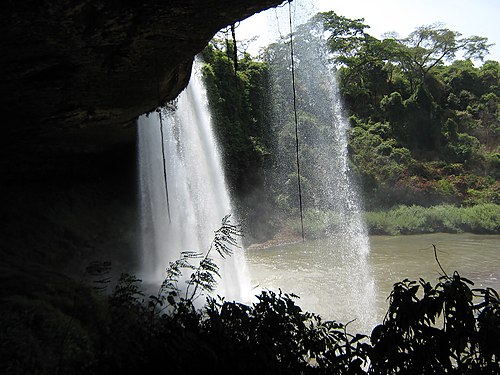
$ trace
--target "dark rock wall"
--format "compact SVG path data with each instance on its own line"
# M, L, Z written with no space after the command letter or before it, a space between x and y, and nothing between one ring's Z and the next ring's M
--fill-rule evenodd
M85 153L102 151L134 140L134 120L139 115L153 110L161 103L175 98L188 82L193 58L220 28L280 2L276 0L82 0L78 1L60 0L5 0L0 4L0 89L2 121L2 170L9 167L5 159L18 151L40 153L42 159L52 153L80 152ZM11 169L3 178L16 177L16 169ZM25 155L17 159L23 163L29 163Z
M155 108L160 101L173 99L187 83L193 56L201 50L216 31L228 24L269 6L279 4L276 0L231 1L226 0L128 1L20 1L1 2L0 67L2 74L0 90L3 100L2 106L12 111L22 110L27 115L35 115L43 122L56 122L62 126L75 126L87 123L126 123L139 114Z
M5 0L0 3L0 152L0 194L3 198L0 210L2 222L0 226L2 266L9 268L29 261L50 266L67 263L77 255L82 259L101 258L114 251L130 253L134 251L138 215L135 182L135 120L139 115L153 110L161 103L175 98L188 82L193 59L219 29L263 9L279 4L282 0L78 0Z

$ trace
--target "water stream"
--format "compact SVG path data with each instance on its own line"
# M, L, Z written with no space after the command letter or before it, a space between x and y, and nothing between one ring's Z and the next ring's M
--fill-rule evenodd
M143 280L153 283L159 283L163 280L165 268L170 262L179 258L181 251L191 250L203 253L207 252L214 237L214 231L220 228L222 219L225 215L232 214L232 223L237 223L226 186L218 149L212 130L211 119L207 104L206 92L202 82L200 63L196 60L189 85L179 96L175 108L162 110L164 145L170 215L167 209L163 167L160 122L157 112L141 117L138 124L139 161L141 201L142 244L143 252L141 274ZM243 249L235 247L233 256L223 259L211 253L219 267L221 276L216 292L230 300L246 301L249 297L250 289Z
M274 129L277 141L274 153L274 169L270 175L275 181L275 190L291 208L291 213L298 204L296 185L297 169L295 163L295 141L294 126L298 127L300 170L306 239L313 226L322 225L325 229L324 236L329 239L330 245L318 247L315 242L305 243L308 252L319 259L336 258L336 265L325 261L329 268L309 268L310 276L302 281L315 286L314 278L331 274L334 280L339 269L349 269L345 277L350 286L341 290L336 283L326 286L320 297L326 303L341 303L349 307L353 317L364 326L374 323L374 282L371 268L367 260L370 250L367 230L363 215L363 207L348 160L348 132L350 125L344 112L335 72L330 62L321 24L305 22L313 7L311 1L298 1L277 11L274 20L280 40L270 48L269 53L274 101ZM290 20L292 25L293 55L290 43ZM295 98L293 94L292 77L295 81ZM306 269L312 262L304 260Z

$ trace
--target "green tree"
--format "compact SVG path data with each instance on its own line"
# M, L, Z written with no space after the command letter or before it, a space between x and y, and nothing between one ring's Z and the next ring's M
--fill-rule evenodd
M404 39L390 33L380 40L368 35L369 26L361 19L350 20L333 12L323 12L314 18L323 25L332 59L337 68L342 93L350 115L354 115L359 123L386 123L391 130L391 137L396 144L409 150L414 161L428 165L423 169L435 170L430 174L423 174L420 168L410 168L412 163L404 165L399 174L405 176L403 181L393 180L395 184L410 187L414 178L420 181L423 191L435 186L437 180L444 181L446 169L439 169L431 163L457 163L464 164L462 181L478 181L478 175L495 172L495 155L498 151L500 118L499 105L499 62L486 62L480 69L473 64L472 59L482 60L487 53L490 45L485 38L476 36L464 37L459 33L437 25L421 26ZM366 134L358 129L351 134L351 149L356 150L353 159L356 169L362 173L365 187L371 186L365 195L378 196L377 191L386 191L390 197L399 189L386 189L382 182L377 183L368 171L373 170L370 159L362 156L359 145L366 140ZM484 194L495 187L493 183L488 182L481 188ZM458 200L467 199L467 193L460 193ZM452 186L452 191L463 191L463 187ZM453 60L458 56L463 56L466 60ZM393 201L400 199L393 195Z
M447 61L451 61L456 57L457 53L463 52L465 59L478 59L482 61L491 45L487 43L487 38L476 36L467 37L462 38L460 33L443 27L439 23L434 25L420 26L407 37L399 40L402 46L400 57L402 66L407 70L408 74L415 76L419 82L423 82L430 71L435 67Z

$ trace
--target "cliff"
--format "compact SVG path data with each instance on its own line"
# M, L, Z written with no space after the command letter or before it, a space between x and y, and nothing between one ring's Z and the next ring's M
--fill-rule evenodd
M0 194L2 198L0 235L3 241L0 251L3 269L25 271L26 262L54 267L65 266L81 267L84 261L104 257L116 259L122 257L135 258L137 240L136 139L136 118L140 115L152 111L161 103L175 98L187 84L195 54L200 52L218 30L263 9L279 4L281 0L148 0L139 1L109 0L19 0L1 2L0 9L0 102L2 116L0 131Z
M24 179L29 175L45 176L50 173L58 174L69 168L66 162L58 163L73 155L101 153L134 142L136 116L153 110L161 103L175 98L187 84L194 56L202 49L217 31L229 24L269 7L279 4L280 0L163 0L127 1L82 0L78 1L60 0L38 1L37 0L4 1L0 6L0 87L2 122L0 142L2 181Z

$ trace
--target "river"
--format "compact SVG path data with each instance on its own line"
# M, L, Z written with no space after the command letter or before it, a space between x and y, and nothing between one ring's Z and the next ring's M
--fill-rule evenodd
M394 283L407 278L417 281L420 277L434 284L442 273L435 259L432 244L436 245L439 261L446 272L450 275L455 271L474 282L474 287L491 287L500 292L500 235L448 234L429 234L406 236L370 236L371 252L363 262L354 262L337 252L339 240L321 240L263 249L248 250L246 256L256 293L263 289L293 293L299 296L297 303L303 310L316 313L325 319L334 320L345 323L355 319L350 325L351 331L368 334L374 326L382 321L388 306L387 299Z

